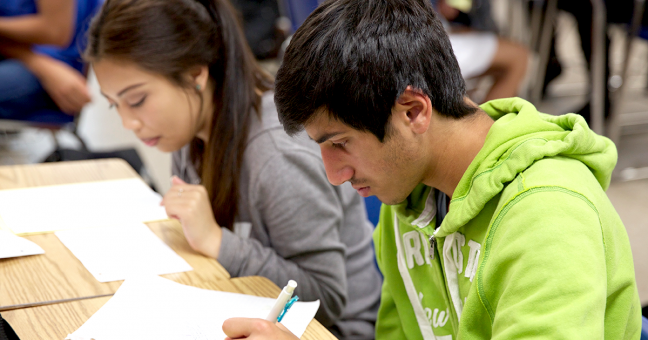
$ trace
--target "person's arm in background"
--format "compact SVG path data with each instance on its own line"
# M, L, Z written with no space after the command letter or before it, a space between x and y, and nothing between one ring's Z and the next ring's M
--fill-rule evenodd
M23 63L40 81L42 86L61 110L69 114L75 114L79 113L85 104L90 102L91 98L86 85L86 80L84 76L75 69L68 65L60 61L45 55L33 52L29 45L16 43L5 39L0 39L0 54L7 58L17 59Z
M259 192L265 211L264 215L269 224L269 232L274 248L265 248L255 239L240 239L227 230L223 233L229 235L229 242L223 242L224 250L229 251L227 263L232 265L243 275L258 275L265 276L278 283L278 277L282 277L281 283L288 277L295 278L302 290L298 295L306 301L311 300L315 294L323 301L316 318L328 327L342 312L346 298L346 283L343 246L339 240L337 229L342 221L342 209L333 189L324 174L318 175L324 169L319 169L318 162L303 161L315 156L303 153L300 155L284 155L271 161L260 171L259 190L250 190ZM262 319L233 318L225 321L222 328L227 336L226 340L244 338L254 339L293 340L297 338L281 324L267 321Z
M173 186L164 197L163 202L168 215L180 220L187 240L194 250L218 260L233 277L256 275L268 278L279 287L291 279L299 282L295 294L305 301L322 300L316 318L327 327L333 325L342 314L347 302L347 290L345 256L345 245L340 239L339 231L344 219L344 210L336 191L327 180L320 158L303 150L290 153L276 155L266 162L250 183L250 206L260 215L264 225L260 227L266 230L270 248L256 239L240 237L228 229L222 228L214 221L206 190L200 185L187 185L174 178Z
M321 160L312 153L304 151L296 151L275 156L266 163L256 179L252 179L250 188L251 204L258 209L266 227L271 247L266 247L254 238L242 238L227 230L223 230L223 243L220 250L219 261L233 276L259 275L269 279L279 286L283 285L291 278L300 284L295 292L305 301L320 299L322 303L316 317L323 324L328 327L335 323L342 314L347 302L347 290L345 256L346 247L340 238L339 230L344 222L344 209L335 189L327 180Z
M65 47L71 43L74 34L75 0L36 0L37 13L33 14L10 17L0 17L0 36L18 43L30 44L53 45Z

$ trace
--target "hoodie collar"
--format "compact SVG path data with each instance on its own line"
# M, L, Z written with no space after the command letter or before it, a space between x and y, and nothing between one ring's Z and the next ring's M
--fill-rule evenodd
M442 238L456 231L479 214L488 201L500 193L509 182L535 162L543 158L559 156L574 158L586 164L604 189L608 188L612 171L616 163L617 153L614 144L607 138L597 135L589 129L586 122L581 116L574 114L554 116L538 112L532 104L520 98L508 98L487 102L480 107L495 120L487 135L484 145L464 174L454 192L449 211L441 226L437 235Z

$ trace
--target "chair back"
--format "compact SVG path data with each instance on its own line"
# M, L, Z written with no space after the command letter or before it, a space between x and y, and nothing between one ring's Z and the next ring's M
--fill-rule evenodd
M5 130L15 130L19 131L28 128L37 128L51 130L53 141L55 145L55 149L59 149L58 141L54 134L60 130L67 130L77 139L80 144L81 150L87 151L87 146L84 140L78 135L78 127L79 119L81 114L69 115L61 111L49 109L45 109L34 112L20 119L0 119L0 129Z

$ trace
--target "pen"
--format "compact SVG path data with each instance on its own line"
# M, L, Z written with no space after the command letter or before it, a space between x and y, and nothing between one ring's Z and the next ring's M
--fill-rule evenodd
M267 321L276 322L278 317L292 296L294 290L297 286L297 284L294 280L290 280L280 293L268 315L266 318Z

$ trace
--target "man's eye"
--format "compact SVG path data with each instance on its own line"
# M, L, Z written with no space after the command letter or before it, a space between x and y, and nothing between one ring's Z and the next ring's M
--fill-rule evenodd
M346 144L346 140L345 142L339 143L332 143L332 146L335 148L343 148Z

